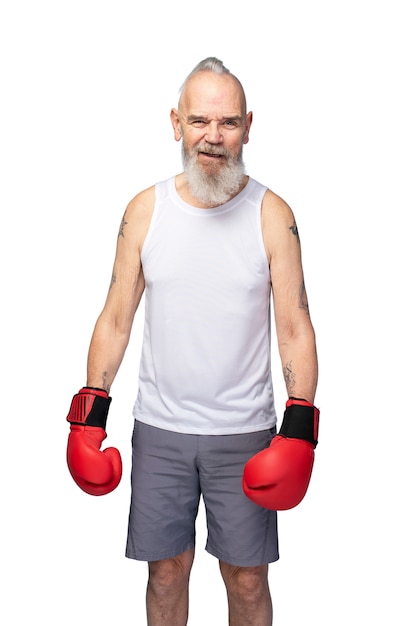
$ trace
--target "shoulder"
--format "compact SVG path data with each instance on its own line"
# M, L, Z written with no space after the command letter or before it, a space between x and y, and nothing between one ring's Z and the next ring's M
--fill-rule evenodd
M296 220L293 211L286 201L268 188L263 199L261 210L261 216L263 236L266 248L270 253L280 245L282 247L287 243L293 243L298 240L298 234Z
M294 215L292 209L284 199L271 190L267 189L264 196L261 209L263 219L275 222L283 221L287 222L294 219Z
M136 239L141 248L150 224L155 204L155 185L140 192L133 197L128 204L123 215L119 234L123 236L129 232Z
M151 220L154 208L155 200L155 185L136 194L128 204L123 214L119 229L119 233L118 240L119 244L127 244L122 247L133 247L141 249L147 233Z
M155 184L135 195L129 202L125 211L125 215L130 218L142 220L147 218L148 215L151 215L154 208L155 200Z

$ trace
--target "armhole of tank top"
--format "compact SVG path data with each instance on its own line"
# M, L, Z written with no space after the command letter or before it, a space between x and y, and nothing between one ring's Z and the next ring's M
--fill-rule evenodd
M256 217L257 221L257 228L258 238L260 246L260 250L265 260L266 267L268 271L270 271L268 259L264 241L262 227L262 221L261 217L262 211L262 204L266 193L268 188L262 185L261 184L258 193L258 200L257 204L258 208Z
M166 182L157 182L154 188L155 194L155 198L153 211L149 225L148 230L143 243L141 254L142 260L146 254L148 243L152 235L157 217L160 202L162 187Z

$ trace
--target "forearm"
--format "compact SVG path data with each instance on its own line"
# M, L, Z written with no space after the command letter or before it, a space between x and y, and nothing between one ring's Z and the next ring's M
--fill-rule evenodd
M123 331L119 329L108 319L102 314L97 321L93 333L88 353L87 366L87 386L101 388L109 392L122 361L129 339L129 331Z
M288 396L291 397L302 398L309 402L314 403L318 378L318 364L315 337L313 332L292 338L292 340L279 345L279 349L282 366L284 380Z

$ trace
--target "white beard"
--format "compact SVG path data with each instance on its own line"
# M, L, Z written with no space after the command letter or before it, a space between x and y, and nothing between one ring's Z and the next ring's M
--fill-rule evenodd
M195 147L190 154L186 153L183 142L182 147L182 156L185 176L192 194L196 199L204 205L210 207L215 207L223 205L237 194L242 186L245 173L245 166L242 159L242 152L236 157L231 157L225 149L208 145ZM226 157L224 166L219 171L212 173L207 173L198 165L198 152L203 148L207 153L217 154L221 154Z

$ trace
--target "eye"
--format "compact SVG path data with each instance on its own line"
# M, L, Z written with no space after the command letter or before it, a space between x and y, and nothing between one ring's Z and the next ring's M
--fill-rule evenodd
M195 119L197 120L193 120L192 125L196 128L201 128L205 126L206 125L206 121L202 119Z
M238 125L238 121L235 119L226 119L224 123L225 126L229 128L236 128Z

